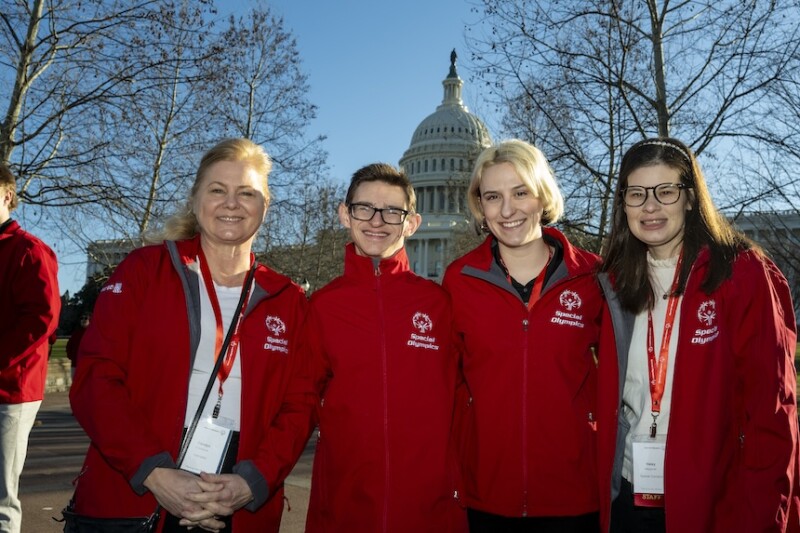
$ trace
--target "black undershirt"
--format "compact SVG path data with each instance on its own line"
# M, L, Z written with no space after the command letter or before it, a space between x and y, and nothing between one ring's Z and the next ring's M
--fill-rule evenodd
M526 284L522 284L511 277L501 258L497 239L492 240L492 251L495 263L499 266L506 276L510 280L513 287L527 306L536 278L534 278ZM545 243L554 248L553 256L548 263L543 284L544 286L558 267L562 260L563 256L563 249L560 241L544 234Z

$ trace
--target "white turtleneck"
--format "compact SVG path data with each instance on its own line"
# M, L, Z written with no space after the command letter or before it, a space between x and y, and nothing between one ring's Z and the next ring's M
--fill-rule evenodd
M632 427L626 438L622 476L632 482L632 442L634 436L649 435L652 422L647 353L648 314L646 310L636 316L628 357L628 363L623 395L623 414ZM652 311L655 349L656 358L659 356L668 300L662 296L668 293L673 280L678 260L677 256L665 259L655 259L648 253L647 258L651 281L655 294L655 304ZM661 411L657 421L657 434L666 436L668 429L671 401L671 393L678 340L680 328L680 316L681 298L678 303L673 329L669 344L669 355L665 388L661 403Z

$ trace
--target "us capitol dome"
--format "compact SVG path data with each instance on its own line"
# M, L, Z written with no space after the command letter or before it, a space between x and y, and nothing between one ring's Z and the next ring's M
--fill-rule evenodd
M406 240L406 248L412 268L419 275L439 281L448 262L454 258L448 253L457 233L465 231L470 227L470 215L466 199L466 195L473 163L481 151L492 143L488 130L480 119L468 111L461 98L463 80L458 76L456 68L457 55L454 49L450 56L450 70L443 82L444 96L441 104L419 124L412 137L410 145L398 163L409 177L417 196L417 210L422 216L422 224L415 234Z

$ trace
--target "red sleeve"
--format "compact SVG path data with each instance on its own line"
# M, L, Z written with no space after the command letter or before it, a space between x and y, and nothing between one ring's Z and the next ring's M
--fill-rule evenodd
M319 306L312 305L304 329L304 349L306 372L311 382L313 389L317 396L317 404L323 395L329 379L331 376L331 368L330 361L326 352L322 336L323 329Z
M743 531L778 531L786 528L789 511L789 503L793 496L798 456L798 423L795 392L796 380L794 361L797 337L794 314L788 285L784 277L770 261L747 253L737 260L732 281L738 296L730 305L729 331L733 332L732 347L741 367L740 380L743 415L741 440L743 449L744 475L743 486L747 494L742 503L748 508L745 515L750 524L743 524Z
M259 470L266 479L270 493L274 492L275 488L281 484L292 469L304 449L315 423L314 415L317 399L310 377L306 351L303 340L303 327L307 306L306 297L298 291L294 320L297 327L292 329L295 333L290 341L292 346L296 347L291 362L287 387L280 409L258 450L255 462Z
M78 355L80 361L70 392L71 407L76 418L109 465L130 480L145 460L166 451L152 430L153 422L132 399L127 380L131 347L136 322L125 318L137 316L145 291L157 269L147 263L142 255L134 251L116 269L96 300L92 320L80 344Z
M55 254L45 245L37 240L29 245L20 259L20 264L10 285L11 294L7 296L14 304L17 314L12 322L0 325L0 336L3 340L3 348L0 352L0 369L4 369L17 365L24 359L34 353L39 346L46 342L57 326L61 305L57 277L58 266Z

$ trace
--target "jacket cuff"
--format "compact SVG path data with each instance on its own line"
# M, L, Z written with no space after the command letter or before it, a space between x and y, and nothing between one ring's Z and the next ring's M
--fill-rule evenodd
M265 503L269 496L269 490L267 481L261 473L256 467L253 462L249 460L245 460L236 464L232 469L234 473L242 477L247 483L250 488L254 499L243 508L249 511L254 512Z
M147 489L143 484L146 479L154 469L159 467L176 469L177 466L168 452L162 452L144 460L129 482L134 492L140 496L146 493Z

